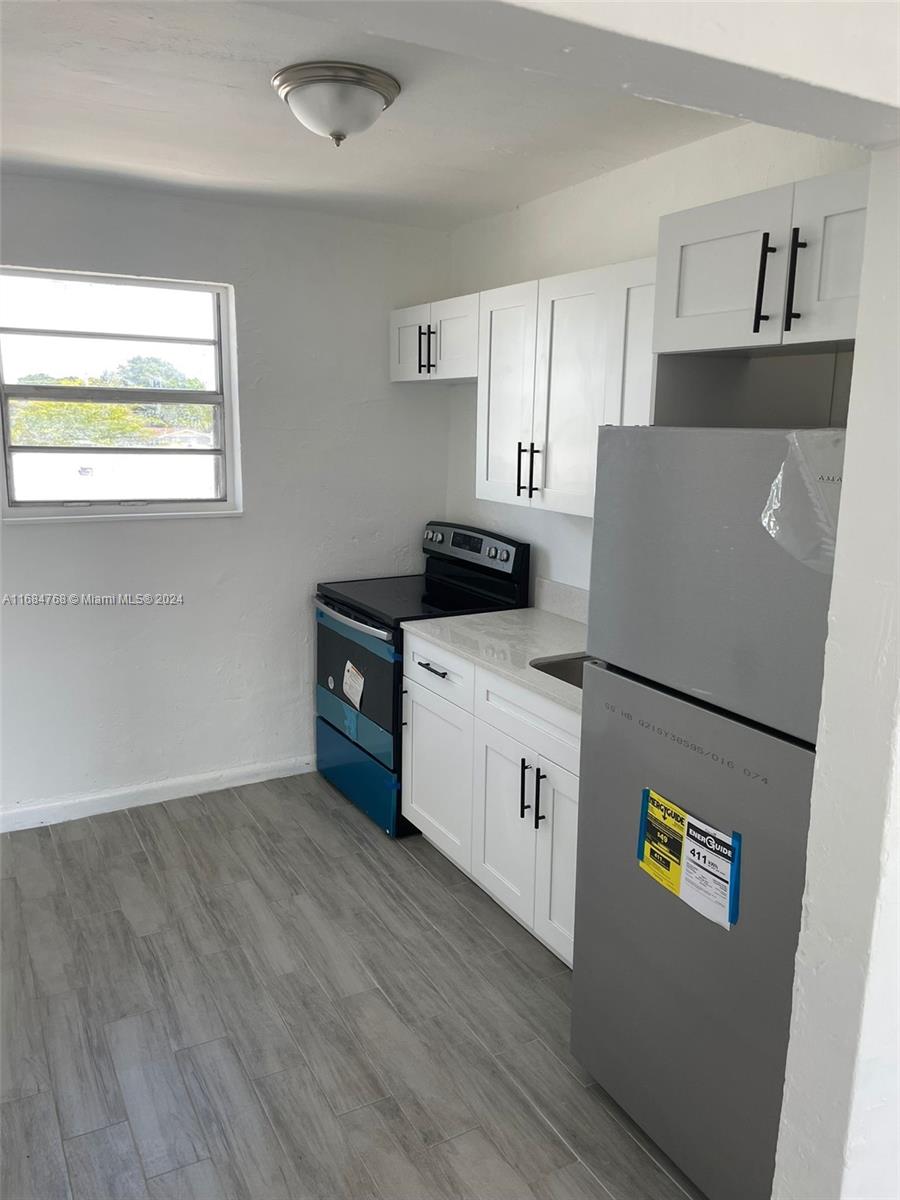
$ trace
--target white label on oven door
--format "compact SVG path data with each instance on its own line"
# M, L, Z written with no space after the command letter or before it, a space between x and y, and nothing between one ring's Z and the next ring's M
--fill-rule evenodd
M359 710L365 681L363 674L347 659L343 676L343 692L350 702Z

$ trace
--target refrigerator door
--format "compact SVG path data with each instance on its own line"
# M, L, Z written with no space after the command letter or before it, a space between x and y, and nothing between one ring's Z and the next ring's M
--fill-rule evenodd
M599 436L588 642L589 653L643 677L810 742L815 742L845 434L837 430L760 430L603 427Z
M784 1080L795 956L801 913L813 751L591 664L585 670L576 903L572 1051L597 1081L712 1200L769 1200ZM647 787L724 833L742 834L740 912L730 930L704 917L641 870L636 856L642 793Z

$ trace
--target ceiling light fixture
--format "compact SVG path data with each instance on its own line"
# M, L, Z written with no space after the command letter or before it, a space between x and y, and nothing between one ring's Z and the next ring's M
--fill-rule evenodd
M382 111L391 105L401 91L400 84L393 77L378 69L351 63L323 61L291 65L277 72L271 80L272 85L297 119L308 129L319 136L329 137L338 148L348 135L363 132L373 124Z

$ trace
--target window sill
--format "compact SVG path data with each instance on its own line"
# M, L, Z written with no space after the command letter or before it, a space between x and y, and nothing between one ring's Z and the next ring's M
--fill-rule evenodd
M14 510L7 509L3 513L1 522L5 525L27 525L32 524L146 520L238 517L243 515L243 507L232 507L212 509L190 509L177 511L143 510L111 512L96 512L80 511L37 513L21 515Z

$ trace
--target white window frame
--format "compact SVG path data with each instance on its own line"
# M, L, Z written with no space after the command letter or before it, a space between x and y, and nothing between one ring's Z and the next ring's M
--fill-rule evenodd
M142 399L160 403L160 391L154 390L27 385L7 385L3 379L0 363L0 420L2 424L2 518L4 522L107 520L156 517L184 517L238 515L242 509L234 299L232 285L174 279L56 270L0 265L0 276L22 276L151 287L174 287L211 293L216 299L219 392L179 392L176 400L173 391L163 393L177 403L215 403L221 410L222 447L221 460L224 477L224 497L212 500L86 501L52 502L11 500L10 452L7 415L9 398L26 395L30 398L106 400L133 403ZM93 332L80 335L122 341L175 341L209 344L208 339L183 339L149 335ZM61 331L5 326L0 332L79 335L78 329Z

